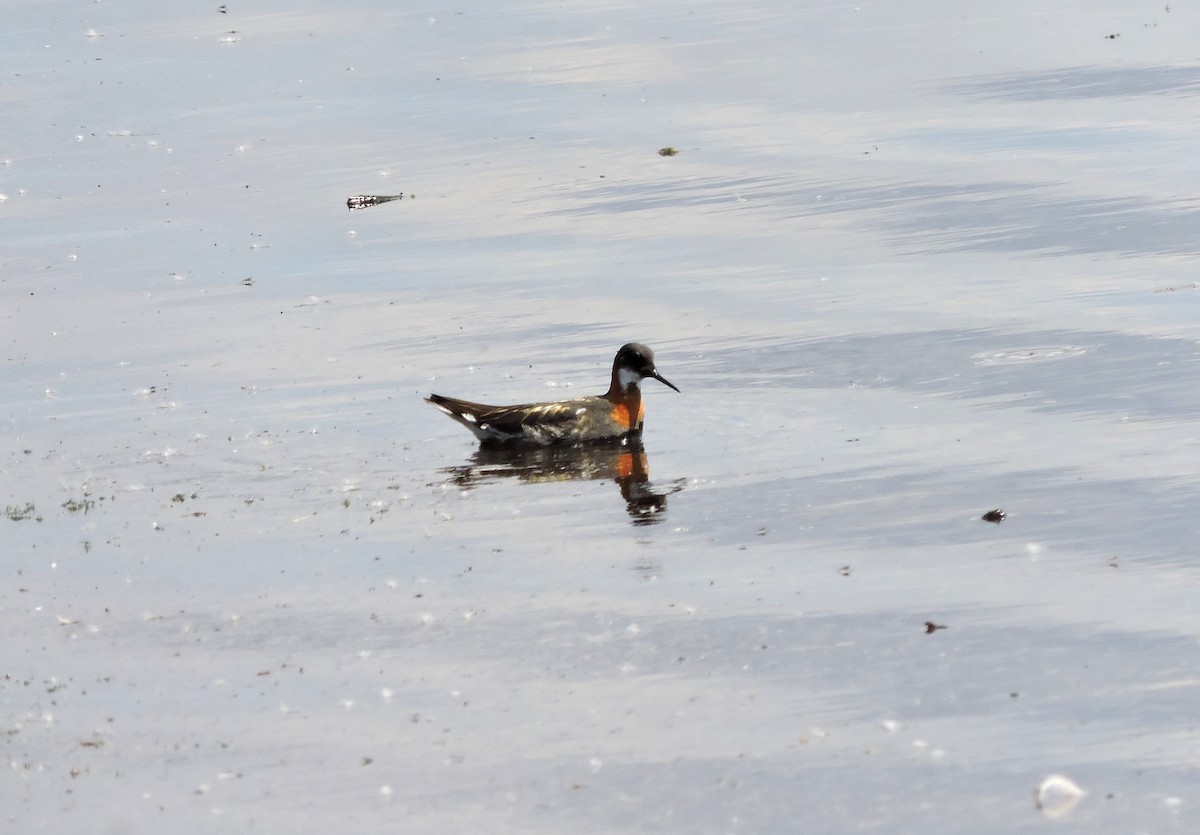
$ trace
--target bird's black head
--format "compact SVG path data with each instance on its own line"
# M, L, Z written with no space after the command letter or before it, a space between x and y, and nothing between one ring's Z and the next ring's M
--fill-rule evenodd
M636 383L647 377L653 378L679 392L678 388L657 372L653 351L647 346L641 343L631 342L621 347L614 360L614 372L623 389L628 383Z

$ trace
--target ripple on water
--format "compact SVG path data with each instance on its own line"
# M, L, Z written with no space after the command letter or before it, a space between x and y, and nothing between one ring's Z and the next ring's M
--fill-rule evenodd
M1062 359L1078 356L1086 353L1087 348L1074 345L1045 345L1014 348L991 352L983 352L974 354L972 358L976 365L992 366L999 365L1010 365Z

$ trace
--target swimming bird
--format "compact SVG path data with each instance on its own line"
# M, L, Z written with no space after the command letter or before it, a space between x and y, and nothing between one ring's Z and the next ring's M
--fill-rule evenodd
M640 436L645 421L640 385L645 378L653 378L678 392L678 388L657 371L652 350L641 343L628 343L620 348L613 361L610 386L606 394L557 401L506 406L493 406L432 394L426 400L472 432L482 444L521 444L537 446L579 443Z

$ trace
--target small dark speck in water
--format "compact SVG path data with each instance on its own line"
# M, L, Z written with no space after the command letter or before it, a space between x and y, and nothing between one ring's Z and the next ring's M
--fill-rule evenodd
M981 519L985 521L997 524L1003 521L1007 515L1004 510L998 508L989 511L982 515Z

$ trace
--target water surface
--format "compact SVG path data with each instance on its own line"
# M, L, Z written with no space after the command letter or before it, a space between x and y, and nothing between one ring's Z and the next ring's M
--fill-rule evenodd
M1195 10L1114 3L910 4L478 4L414 8L372 3L197 8L44 1L14 9L0 38L10 125L0 140L0 369L3 572L0 606L8 662L0 681L3 816L14 831L523 832L1194 831L1197 781L1197 386ZM420 399L431 390L488 402L521 402L603 391L615 348L634 339L653 345L661 371L683 390L648 387L644 458L626 462L596 453L493 456ZM1088 795L1058 822L1034 808L1032 790L1052 772L1070 776ZM404 198L350 214L349 196L403 193Z

